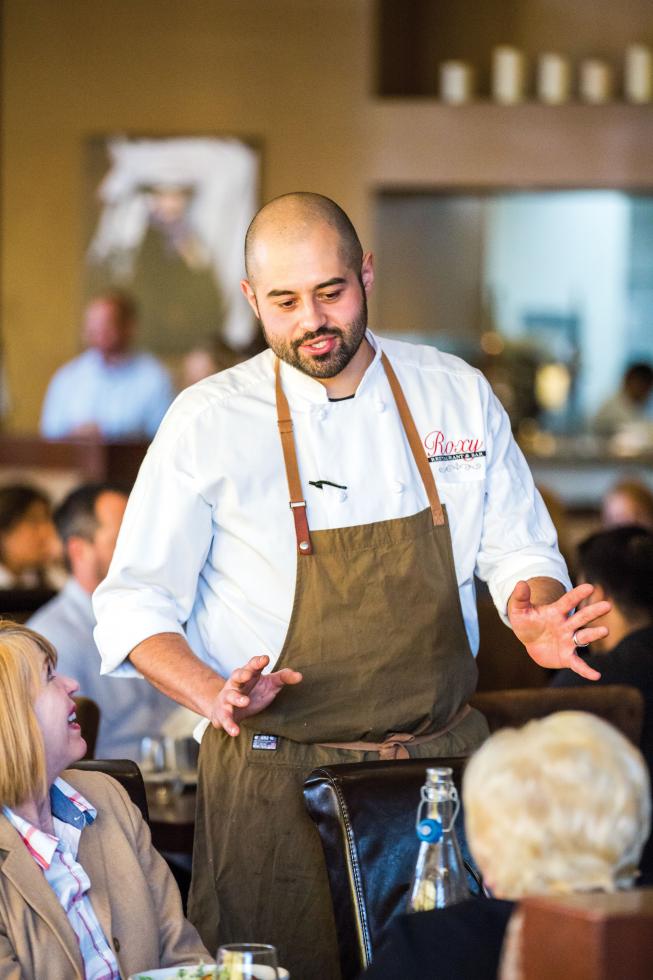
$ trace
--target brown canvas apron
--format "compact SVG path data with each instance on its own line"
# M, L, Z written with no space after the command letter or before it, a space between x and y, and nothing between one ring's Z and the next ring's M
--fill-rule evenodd
M197 818L189 915L211 953L223 942L252 941L274 943L293 980L336 980L340 975L328 882L319 837L303 806L302 781L317 766L379 758L379 744L398 732L397 743L412 757L467 755L488 735L484 720L475 710L462 711L476 686L477 672L464 627L447 521L426 456L393 370L383 355L384 365L431 507L410 517L345 528L309 531L302 497L290 417L277 366L277 409L291 497L298 549L295 597L287 637L275 670L288 665L304 673L301 684L284 689L264 712L241 722L243 732L235 739L214 728L206 731L201 747ZM327 743L372 743L367 751Z

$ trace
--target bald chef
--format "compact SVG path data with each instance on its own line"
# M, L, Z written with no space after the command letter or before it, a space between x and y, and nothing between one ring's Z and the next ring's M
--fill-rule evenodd
M252 939L277 944L282 962L298 980L328 980L339 976L334 922L318 835L303 808L302 780L316 766L381 758L469 754L488 734L483 717L467 706L476 684L475 652L478 639L473 574L487 581L498 610L539 665L570 668L595 679L574 648L606 633L586 625L607 610L605 602L576 607L593 592L591 585L571 587L552 526L503 411L483 376L460 360L432 348L382 340L367 329L367 302L374 280L373 256L364 253L349 218L333 201L316 194L292 193L271 201L255 216L246 239L244 294L259 319L270 349L183 392L169 411L148 453L131 496L109 576L96 592L97 638L105 672L140 671L166 694L211 720L202 742L190 916L209 950L224 942Z

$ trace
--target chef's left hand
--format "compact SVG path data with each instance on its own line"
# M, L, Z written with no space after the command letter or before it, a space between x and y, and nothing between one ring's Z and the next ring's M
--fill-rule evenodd
M286 685L294 685L302 681L302 674L287 667L264 675L263 670L270 663L267 655L254 656L242 667L235 669L227 680L214 701L209 718L214 727L223 728L228 735L235 737L240 733L239 720L259 713L268 707Z
M609 634L605 626L593 626L587 625L610 611L611 605L606 601L591 603L578 608L580 603L590 597L594 587L588 583L577 586L555 601L539 605L533 604L530 585L525 581L519 581L508 602L507 612L513 631L536 663L548 668L569 668L587 679L596 680L600 678L600 673L588 666L578 654L573 637L575 632L579 644L586 645Z

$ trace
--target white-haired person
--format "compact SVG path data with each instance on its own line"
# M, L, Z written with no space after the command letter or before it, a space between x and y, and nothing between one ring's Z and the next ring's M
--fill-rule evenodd
M518 933L511 926L511 942L505 944L507 956L502 960L506 930L517 903L522 897L592 891L611 892L632 887L636 880L639 859L649 832L651 810L648 771L641 753L610 724L588 713L567 711L529 722L522 729L504 729L492 735L470 759L463 777L463 800L468 844L493 898L474 898L446 909L403 916L390 926L386 939L365 976L365 980L403 980L407 977L433 977L439 980L478 980L518 975Z
M85 754L86 745L75 718L75 680L56 674L57 653L48 641L27 627L0 620L0 901L0 979L47 978L54 980L121 980L140 971L211 959L193 927L185 920L177 887L163 859L152 846L148 826L121 786L111 778L98 772L66 771Z

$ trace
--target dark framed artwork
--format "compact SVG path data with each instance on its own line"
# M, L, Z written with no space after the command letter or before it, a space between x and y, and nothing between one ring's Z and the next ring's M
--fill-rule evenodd
M238 286L244 273L243 248L246 230L259 202L260 150L241 139L210 136L170 137L94 136L85 141L86 244L84 266L84 300L113 287L133 296L139 308L138 345L166 357L181 355L213 338L235 351L247 350L257 334L257 326Z

